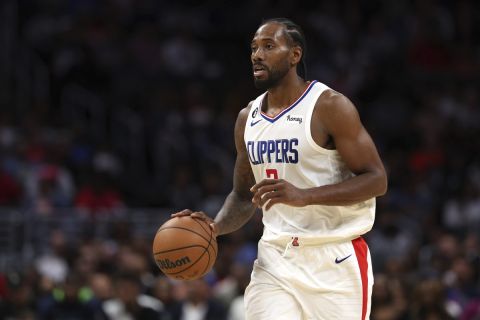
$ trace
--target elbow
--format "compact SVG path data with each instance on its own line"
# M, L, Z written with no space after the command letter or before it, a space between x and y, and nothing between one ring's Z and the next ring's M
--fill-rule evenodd
M385 171L381 170L383 171L378 174L378 187L377 196L382 196L386 194L388 187L388 179Z

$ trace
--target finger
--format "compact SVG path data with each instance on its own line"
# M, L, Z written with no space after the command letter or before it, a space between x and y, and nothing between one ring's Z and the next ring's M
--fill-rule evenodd
M262 197L265 193L273 191L278 190L280 186L278 183L279 182L277 182L270 184L266 184L257 188L253 196L259 198Z
M281 192L277 192L274 191L267 193L261 198L259 205L261 207L263 207L268 200L271 200L275 198L279 198L283 196L282 195Z
M263 195L264 194L271 192L275 192L280 190L280 186L277 182L276 184L267 185L262 187L257 190L257 194Z
M258 189L265 185L273 184L279 181L276 179L263 179L263 180L251 187L250 190L252 192L257 192Z
M260 206L261 201L263 196L264 196L264 193L256 192L253 197L252 200L253 203L259 206Z
M269 193L279 191L280 187L281 186L277 183L274 184L268 185L267 185L260 188L257 191L254 195L252 202L256 203L257 204L261 202L264 195Z
M265 207L265 210L269 210L274 204L281 203L282 201L281 197L277 197L277 198L270 199L270 200Z
M177 212L173 214L171 214L171 217L177 217L191 215L193 213L192 210L188 209L185 209L179 212Z
M209 225L212 231L213 235L216 238L217 237L219 232L216 223L212 223Z
M201 219L199 220L204 220L204 221L208 219L208 216L203 212L193 212L191 215L192 218Z

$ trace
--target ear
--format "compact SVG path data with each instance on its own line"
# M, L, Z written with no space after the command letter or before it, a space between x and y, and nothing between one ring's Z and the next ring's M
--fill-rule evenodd
M294 46L291 48L290 61L290 62L292 66L298 64L302 58L303 52L302 48L299 46Z

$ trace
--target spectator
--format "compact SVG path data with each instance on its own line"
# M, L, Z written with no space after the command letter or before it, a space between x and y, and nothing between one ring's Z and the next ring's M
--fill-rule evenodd
M236 295L233 299L228 305L228 320L245 320L245 313L244 296L245 290L249 283L250 279L250 268L251 264L247 265L249 266L247 269L246 265L237 265L233 267L232 273L236 280Z
M17 272L11 272L6 278L8 294L6 295L5 299L0 299L0 319L17 319L32 320L34 319L35 301L35 297L33 289L30 283L26 280L24 276Z
M415 287L411 302L410 313L410 319L415 320L445 320L454 319L453 315L450 314L448 308L448 302L445 295L445 288L439 280L423 280Z
M372 301L371 320L408 320L408 314L407 310L408 306L407 298L405 294L405 289L399 279L392 279L383 274L377 274L375 277L372 295Z
M172 313L173 320L226 320L227 312L223 305L211 297L211 290L207 283L204 279L198 279L186 283L188 289L186 298Z
M124 203L121 196L112 183L111 176L97 172L93 176L92 180L80 188L75 197L75 207L84 210L91 215L95 216L104 213L111 213L124 207Z
M104 319L101 311L96 304L90 304L92 298L91 291L86 287L84 285L80 277L74 274L70 274L63 284L54 289L50 295L40 299L38 309L39 319L52 320L62 320L66 319L77 320L89 319L100 320Z
M95 298L102 302L106 301L113 298L114 293L112 280L110 276L106 274L100 273L93 273L89 278L89 285Z
M164 276L159 276L156 280L153 287L153 296L158 299L163 303L165 309L166 319L173 319L173 313L180 308L179 307L180 302L176 300L176 298L174 295L174 285L173 281L168 278Z
M26 182L26 201L27 205L40 215L47 215L52 214L54 208L65 207L71 205L75 187L74 186L72 177L69 171L65 168L56 164L51 163L49 164L42 164L32 167L31 172L27 177Z
M474 264L470 263L467 259L462 256L457 258L452 261L449 270L446 271L444 275L444 281L448 288L447 291L447 295L450 301L458 305L458 309L454 315L457 317L459 316L463 307L475 298L480 296L480 289L478 286L478 272L475 272L474 268Z
M108 300L103 303L103 309L105 313L110 319L121 320L134 320L138 319L147 320L157 320L162 319L163 305L160 301L150 296L142 294L141 289L141 285L139 279L133 274L126 273L118 275L115 279L115 298Z
M36 271L42 276L50 280L55 283L60 283L64 282L67 277L69 270L69 266L66 260L65 253L66 255L66 240L65 235L61 230L56 230L51 233L50 238L50 246L46 252L38 257L35 262Z

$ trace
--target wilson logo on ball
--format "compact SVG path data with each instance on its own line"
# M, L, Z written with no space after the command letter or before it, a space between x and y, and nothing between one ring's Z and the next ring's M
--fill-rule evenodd
M177 261L172 261L169 259L163 259L157 260L157 262L158 266L162 269L172 269L181 266L191 263L191 262L188 256L185 256L185 257L175 260Z

